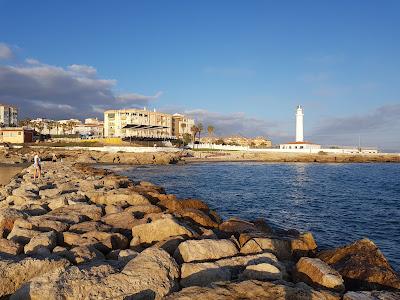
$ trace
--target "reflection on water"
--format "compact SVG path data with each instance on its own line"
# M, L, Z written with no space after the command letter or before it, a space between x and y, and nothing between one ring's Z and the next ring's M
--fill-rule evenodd
M332 164L224 163L200 164L136 167L120 169L121 173L135 180L146 180L164 186L168 192L176 194L182 198L196 198L203 199L224 218L235 216L250 220L261 218L276 226L311 231L315 235L318 245L323 248L342 245L367 236L379 245L396 269L400 269L400 258L397 251L400 241L400 164Z

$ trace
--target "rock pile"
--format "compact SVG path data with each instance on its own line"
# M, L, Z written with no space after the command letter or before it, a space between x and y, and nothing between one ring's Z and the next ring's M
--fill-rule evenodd
M346 247L317 253L317 246L311 233L300 233L294 230L286 231L275 231L262 221L250 222L234 219L224 221L202 201L195 199L181 199L165 193L164 189L147 182L134 182L110 172L77 164L45 162L43 169L44 173L41 179L33 181L31 168L26 169L0 190L0 298L25 299L159 299L286 299L381 299L378 297L399 297L399 278L373 243L366 239ZM362 289L391 289L394 291L381 291L357 292Z

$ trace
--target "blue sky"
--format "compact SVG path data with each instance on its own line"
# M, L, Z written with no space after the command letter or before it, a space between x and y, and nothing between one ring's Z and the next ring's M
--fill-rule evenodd
M23 116L56 118L100 115L104 108L144 106L170 112L185 112L208 124L214 124L219 134L268 135L275 143L293 139L295 105L302 104L305 110L305 135L307 139L326 144L357 144L359 135L364 144L391 150L400 150L400 32L400 1L128 1L0 1L0 101L20 105Z

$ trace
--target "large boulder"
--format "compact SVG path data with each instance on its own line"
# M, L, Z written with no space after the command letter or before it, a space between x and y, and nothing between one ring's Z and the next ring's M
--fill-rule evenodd
M156 241L161 241L173 236L177 236L184 235L191 237L196 236L192 229L185 225L180 223L174 218L162 218L149 223L143 224L132 227L132 234L135 240L136 244L146 243L150 244Z
M69 229L70 232L79 233L83 233L91 231L97 231L110 232L112 228L112 226L96 221L87 221L85 222L84 222L72 225Z
M125 232L126 230L131 231L132 227L145 223L146 223L146 219L136 219L134 215L130 212L128 211L124 211L122 212L105 215L101 220L102 222L111 226L122 232Z
M0 258L0 297L4 297L13 293L23 284L36 277L58 269L64 270L69 263L67 260L61 259L56 260L54 259L39 259L35 258L15 259L10 259Z
M192 208L186 208L179 211L179 215L190 219L199 225L206 227L218 228L218 223L212 219L209 215L202 211L198 209Z
M82 204L73 204L75 205L70 205L58 208L54 210L49 214L54 215L68 215L83 216L82 220L86 219L87 220L91 220L96 221L100 220L103 214L102 208L98 206L94 205Z
M106 264L78 267L72 267L64 271L58 271L35 278L20 288L11 298L12 300L19 299L27 299L36 300L43 299L43 294L49 299L160 299L164 296L178 289L177 280L179 276L179 269L175 262L165 251L154 248L150 248L141 253L133 259L129 261L120 273L114 268Z
M27 245L26 244L23 251L27 254L32 254L37 253L43 249L44 248L48 249L50 253L57 244L57 236L55 232L54 231L50 231L50 232L41 233L32 237Z
M215 260L227 257L231 257L237 255L239 252L235 243L230 240L226 239L221 240L207 239L200 240L188 240L180 243L174 255L177 259L186 262L204 261L211 260Z
M12 230L7 237L7 239L22 244L26 244L35 236L39 235L41 232L39 231L31 230L23 228L17 227L19 226L14 226Z
M27 219L17 219L14 224L19 227L32 230L43 231L45 231L43 232L55 230L53 231L62 232L68 230L69 225L67 223L61 222L55 219L54 219L50 216L44 215L40 215L42 216L36 216L30 217Z
M342 292L344 291L344 283L342 278L339 273L324 262L317 258L309 258L303 257L296 263L295 277L297 281L301 281L318 288L326 288L331 289L335 291Z
M11 231L14 225L15 220L19 219L20 218L25 218L28 216L27 215L20 211L12 208L7 208L0 210L0 237L6 237Z
M269 263L261 263L257 264L254 264L247 266L241 275L241 279L252 279L264 281L271 280L277 280L282 279L282 273L280 269L274 265Z
M317 257L324 261L340 273L344 280L345 284L347 290L363 290L386 289L394 288L396 289L400 289L400 278L392 268L387 260L375 244L370 239L363 239L349 245L331 250L321 251Z
M151 204L147 198L131 189L128 188L124 189L118 189L105 192L103 191L99 191L85 192L86 196L93 202L97 204L110 205L147 205Z
M14 241L8 240L4 238L0 238L0 255L3 254L19 255L23 250L23 245L18 243Z
M400 292L382 291L361 291L357 292L353 291L350 291L343 295L343 300L396 300L400 299Z
M248 281L236 282L225 282L216 284L210 287L191 287L185 288L178 292L171 294L164 299L169 300L200 300L207 299L230 300L243 300L264 299L285 300L289 299L298 300L339 300L341 296L325 291L317 291L302 283L296 284L284 282L265 282L253 280L246 280Z
M211 282L222 281L237 279L240 273L249 265L266 263L277 267L282 275L286 273L285 267L279 263L275 255L271 253L262 253L259 254L226 258L211 262L189 263L183 263L181 267L181 286L185 287L194 285L203 286L209 285Z

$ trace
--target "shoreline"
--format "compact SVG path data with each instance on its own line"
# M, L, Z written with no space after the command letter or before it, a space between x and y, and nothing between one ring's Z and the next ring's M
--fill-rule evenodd
M130 165L190 163L195 162L261 162L290 163L294 162L309 163L400 163L400 154L327 154L277 153L250 152L234 151L194 151L188 150L173 152L171 151L167 152L157 151L152 153L150 148L148 152L111 152L87 150L55 149L54 148L39 148L0 149L0 163L5 163L13 165L28 163L31 161L35 153L39 153L42 161L51 161L55 156L57 160L62 160L68 162L74 162L92 164L125 164Z
M361 290L384 289L377 294L396 297L400 296L400 279L373 242L365 238L343 247L320 251L311 233L271 228L265 221L247 221L234 218L223 220L200 199L180 199L166 192L164 188L148 182L134 182L113 172L84 164L64 163L44 162L42 180L32 181L32 166L24 169L0 190L0 221L0 252L8 253L7 259L0 256L0 270L5 276L0 279L0 297L40 299L44 293L50 298L98 298L104 295L117 299L138 295L146 299L194 299L217 298L223 288L227 291L221 299L231 299L240 295L241 299L252 299L256 298L273 299L289 297L295 299L355 299L362 296ZM338 257L346 258L339 265ZM210 285L215 282L223 282L218 285ZM6 271L11 269L18 273Z

